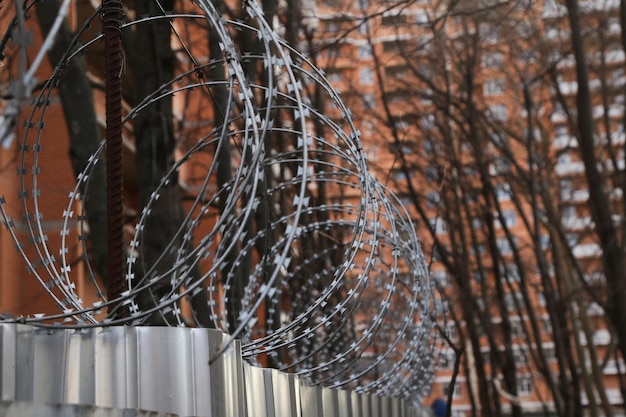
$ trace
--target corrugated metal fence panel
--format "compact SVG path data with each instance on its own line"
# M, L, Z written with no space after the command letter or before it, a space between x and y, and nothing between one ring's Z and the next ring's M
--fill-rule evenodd
M208 329L192 329L157 327L117 327L80 330L44 330L22 325L0 324L2 365L0 387L3 401L30 401L43 404L87 404L102 407L155 410L187 416L245 416L245 401L242 397L243 389L243 374L240 347L238 343L209 366L210 355L216 353L225 337L221 332Z
M358 416L364 416L363 406L361 396L362 398L362 395L356 392L351 392L351 398L353 415Z
M342 390L337 390L338 404L338 415L341 417L349 417L353 416L352 408L351 395L350 391Z
M139 410L117 409L98 407L97 408L90 405L60 404L37 404L30 402L0 402L0 416L5 417L109 417L177 417L171 414L152 411Z
M274 408L276 413L276 417L300 417L300 404L299 389L297 392L294 377L294 375L281 372L274 369L265 369L264 372L270 376L271 382L267 381L265 382L271 384L273 391Z
M0 331L0 393L2 401L12 401L16 399L15 372L16 343L14 342L15 338L14 334L9 336L8 333L14 333L17 327L13 326L1 326Z
M274 417L273 403L269 405L267 399L271 397L271 387L265 383L264 369L244 364L244 379L246 382L246 389L245 391L248 408L254 407L254 417ZM269 393L267 392L268 388L270 389Z
M315 417L322 416L322 408L323 410L322 401L322 393L321 395L322 388L315 386L310 386L306 385L302 382L300 382L300 401L302 413L302 417Z
M326 388L322 388L322 399L323 417L339 417L337 391Z
M306 386L297 376L270 369L261 369L243 363L240 343L236 341L227 352L217 356L228 337L217 330L161 327L117 327L76 330L59 329L49 330L18 324L0 323L0 400L6 402L29 402L41 404L78 404L115 409L150 410L184 416L227 417L347 417L355 415L366 417L413 417L421 414L401 400L317 387Z

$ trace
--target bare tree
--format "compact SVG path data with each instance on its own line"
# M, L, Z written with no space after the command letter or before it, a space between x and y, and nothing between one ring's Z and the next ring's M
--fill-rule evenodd
M557 174L562 168L560 155L573 151L552 146L556 128L549 110L556 100L572 122L579 124L583 109L572 107L568 99L559 99L559 87L566 74L562 72L575 43L554 35L564 21L546 17L523 2L503 2L486 5L480 2L452 2L429 9L422 7L421 29L402 27L396 31L399 40L368 39L377 73L376 102L357 116L376 121L374 135L388 139L389 158L378 157L380 166L411 206L424 231L423 238L435 258L432 266L436 276L447 276L451 284L442 286L451 304L457 306L459 343L472 358L465 361L465 373L477 375L467 381L474 412L483 415L501 415L504 403L511 403L513 414L522 414L519 386L527 388L537 370L551 394L543 399L546 412L553 407L559 415L581 415L585 396L591 413L613 413L602 373L608 351L586 342L595 335L586 311L593 305L604 305L605 300L587 278L598 266L577 257L575 248L591 241L590 233L603 233L596 227L589 233L572 233L562 219L573 209L561 193L565 181ZM584 98L588 120L597 96L604 99L606 152L601 155L617 170L618 151L608 138L616 128L608 114L614 94L607 79L603 94ZM601 181L592 193L602 196L603 223L595 222L613 228L606 181L614 177L605 172L595 178ZM593 51L603 57L612 47L604 31L594 33L602 47ZM582 155L595 154L591 121L587 127L591 146ZM600 75L611 71L605 60L597 70ZM594 16L606 19L607 11L598 9ZM611 245L619 244L619 232L614 231ZM584 165L603 166L601 158ZM401 38L408 33L415 33L410 42ZM601 326L614 328L613 318ZM547 38L537 34L544 30L551 33ZM588 62L588 55L581 51L582 62ZM578 82L579 104L582 85ZM364 89L354 85L353 91Z

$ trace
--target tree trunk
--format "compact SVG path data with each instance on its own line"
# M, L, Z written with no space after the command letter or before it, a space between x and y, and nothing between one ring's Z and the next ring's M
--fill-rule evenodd
M88 79L85 58L81 55L77 55L70 61L65 61L59 78L58 89L70 141L69 153L72 167L76 178L86 167L90 157L96 153L101 139L94 107L91 85ZM92 266L106 285L107 277L107 251L106 179L104 162L99 161L90 172L88 190L82 182L81 192L84 197L83 202L89 228L90 255ZM64 54L72 45L73 36L67 22L63 22L54 44L48 53L48 58L53 66L58 66L64 58ZM48 0L37 3L36 12L42 33L48 33L56 17L60 7L59 0Z
M626 357L626 289L626 273L624 259L624 254L612 217L610 200L606 192L606 185L598 168L598 161L595 152L593 129L593 112L581 25L577 0L565 0L570 24L572 45L576 62L576 73L578 85L578 91L576 99L578 114L577 129L577 138L585 168L585 172L592 216L603 253L603 262L607 283L607 295L609 300L607 310L609 316L612 321L619 339L618 343L622 357Z
M175 263L178 249L183 243L179 232L184 216L176 173L168 174L174 163L174 152L176 141L174 132L171 96L165 96L150 104L137 115L134 126L136 146L136 158L139 186L139 206L143 208L151 200L151 214L147 219L140 243L141 250L136 273L137 278L161 276L160 280L149 290L139 296L140 309L153 308L164 297L172 297L170 269ZM170 23L162 19L143 23L137 26L128 55L134 79L133 97L136 105L174 77L175 60L170 44ZM191 300L198 324L207 327L213 327L209 314L206 292L201 284L202 291L198 291ZM136 16L161 15L161 10L153 2L136 2ZM147 321L151 324L171 323L173 318L154 315ZM171 175L170 182L159 189L159 199L150 199L162 178ZM166 10L172 10L174 1L168 0L160 4ZM195 265L190 271L183 271L197 277L201 274ZM184 251L189 248L179 248Z

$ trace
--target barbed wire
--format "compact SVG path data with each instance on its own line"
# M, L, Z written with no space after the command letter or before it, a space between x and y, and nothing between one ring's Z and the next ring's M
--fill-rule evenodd
M181 121L178 158L156 186L138 216L128 242L124 291L118 299L107 299L88 254L89 231L84 201L97 184L91 184L93 168L102 163L106 141L102 141L79 175L62 212L61 243L55 255L43 225L45 206L38 180L46 174L39 163L51 138L46 130L47 110L67 63L102 43L102 34L86 40L88 24L79 30L63 59L35 95L33 88L34 60L29 68L20 67L11 87L16 97L4 106L0 140L7 142L17 122L19 103L32 96L35 105L26 110L26 123L18 142L19 205L30 242L21 242L15 220L9 215L5 196L0 202L4 225L31 273L61 310L18 319L39 326L76 328L147 324L153 316L172 326L199 325L207 320L191 308L192 324L184 313L185 300L205 292L211 324L231 335L220 351L226 351L234 339L241 339L244 357L256 364L269 360L273 366L299 374L312 383L413 399L429 390L435 366L436 336L433 325L440 312L414 225L397 197L370 174L359 134L344 103L321 71L300 52L282 40L254 1L245 1L245 18L230 21L208 0L196 0L194 12L168 12L138 17L121 25L122 32L156 20L168 22L179 45L179 69L174 78L136 102L124 115L126 134L132 134L133 121L154 104L167 99L212 109L213 121L207 114ZM165 191L195 159L205 164L202 176L194 179L194 190L174 237L150 266L144 262L146 230ZM94 302L79 296L75 262L70 256L75 234ZM232 148L230 178L218 187L219 151ZM221 57L211 58L206 48L193 41L217 36ZM26 29L21 22L13 34L20 54L27 54ZM341 117L333 118L316 106L315 90ZM242 285L238 311L231 311L230 288ZM232 36L244 34L254 40L257 49L244 49ZM36 56L44 55L56 32L50 31ZM227 101L219 108L214 97L221 88L227 91ZM125 314L104 314L110 305L125 310ZM222 69L224 79L213 79L206 74ZM148 307L139 300L147 295L154 303ZM17 22L23 21L23 10L16 6ZM193 24L193 37L181 29ZM217 125L220 113L226 121Z

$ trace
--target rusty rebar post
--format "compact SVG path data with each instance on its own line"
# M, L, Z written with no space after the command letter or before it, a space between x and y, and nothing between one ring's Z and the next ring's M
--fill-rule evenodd
M111 301L119 299L124 289L123 196L122 126L122 92L121 81L122 65L121 22L124 15L122 0L103 0L101 14L105 47L106 111L106 160L107 182L107 245L108 299ZM109 305L109 315L116 317L124 316L121 307L117 302Z

